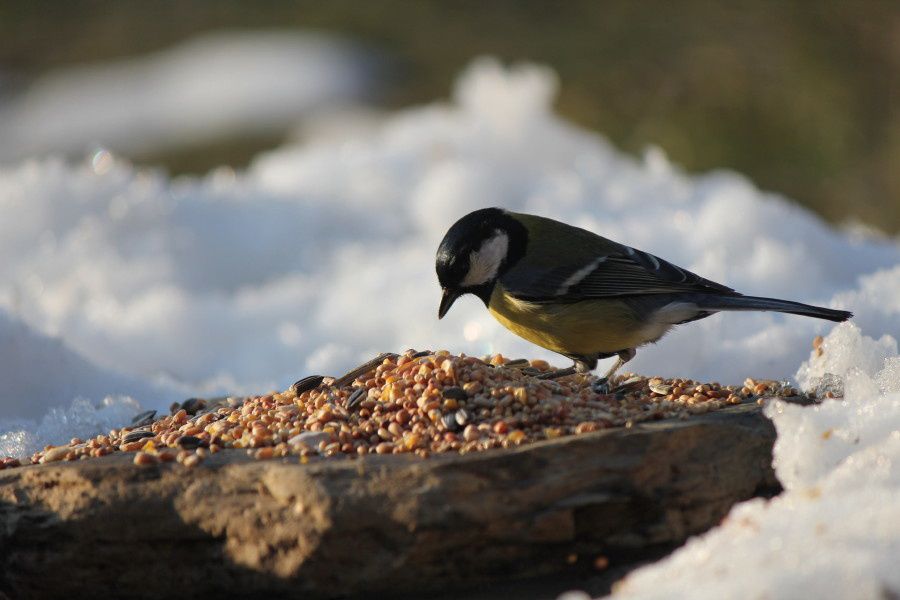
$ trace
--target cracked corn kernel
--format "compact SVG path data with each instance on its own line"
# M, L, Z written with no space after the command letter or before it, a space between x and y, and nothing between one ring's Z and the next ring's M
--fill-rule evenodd
M419 435L415 433L411 433L404 436L403 443L404 447L408 450L412 450L416 448L419 444L421 439Z
M521 430L515 430L510 432L507 438L510 442L516 443L520 443L525 440L526 434Z

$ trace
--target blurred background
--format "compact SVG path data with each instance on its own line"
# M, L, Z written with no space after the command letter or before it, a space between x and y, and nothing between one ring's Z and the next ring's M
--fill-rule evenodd
M102 146L142 164L163 166L173 174L202 173L218 165L243 166L260 151L312 134L335 119L377 119L379 112L447 97L455 76L476 56L493 55L505 60L528 60L552 66L561 80L558 111L575 123L603 133L622 150L636 154L652 143L690 172L729 167L745 174L763 188L785 194L834 222L863 222L891 234L900 233L900 3L888 0L715 2L473 1L334 0L285 2L94 0L3 2L0 11L0 165L47 153L80 157ZM249 62L244 69L234 69L229 57Z

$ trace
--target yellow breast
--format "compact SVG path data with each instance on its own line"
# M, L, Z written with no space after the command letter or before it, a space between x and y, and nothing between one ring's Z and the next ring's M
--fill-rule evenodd
M503 325L524 339L555 352L567 355L592 355L596 353L610 353L638 346L649 341L641 324L624 301L613 299L594 300L563 304L539 304L522 301L508 295L498 282L493 292L488 308L492 315Z

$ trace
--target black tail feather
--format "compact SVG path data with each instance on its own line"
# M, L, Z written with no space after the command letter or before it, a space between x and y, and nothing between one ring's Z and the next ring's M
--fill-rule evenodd
M823 319L836 322L844 322L854 315L848 311L814 306L796 302L771 298L748 296L725 296L712 295L704 297L697 305L701 308L716 311L773 311Z

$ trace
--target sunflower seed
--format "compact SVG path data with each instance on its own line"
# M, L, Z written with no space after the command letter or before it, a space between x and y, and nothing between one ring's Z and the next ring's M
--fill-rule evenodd
M189 415L196 415L198 411L202 409L206 406L207 402L205 399L199 398L191 398L181 403L181 409L185 410Z
M153 420L157 413L157 410L151 410L140 413L133 418L131 424L132 427L142 427L151 424Z
M649 385L649 389L653 392L662 395L667 395L671 392L672 386L663 383L659 383L651 382Z
M292 437L288 440L288 444L292 446L299 445L305 445L312 449L316 449L320 442L331 440L331 435L325 432L306 431Z
M339 388L352 382L357 378L373 370L387 358L396 359L398 355L392 353L383 353L357 367L334 381L331 385L337 388Z
M353 409L364 400L367 395L368 389L364 387L358 387L349 396L346 401L346 409Z
M443 389L442 393L442 397L446 399L463 400L468 400L468 395L465 390L457 386L452 386Z
M155 434L148 430L135 430L125 435L121 443L129 443L137 441L146 438L151 437L155 437Z
M444 414L441 419L443 424L448 431L454 432L459 430L460 426L458 422L455 414Z
M500 366L515 368L530 365L530 363L527 359L521 358L523 359L517 359L511 360Z
M184 435L179 437L176 441L176 444L179 448L187 450L192 450L205 445L204 441L197 437L188 435Z
M303 378L294 383L291 387L292 391L298 395L310 390L317 388L321 384L324 379L324 376L318 375L312 375Z

